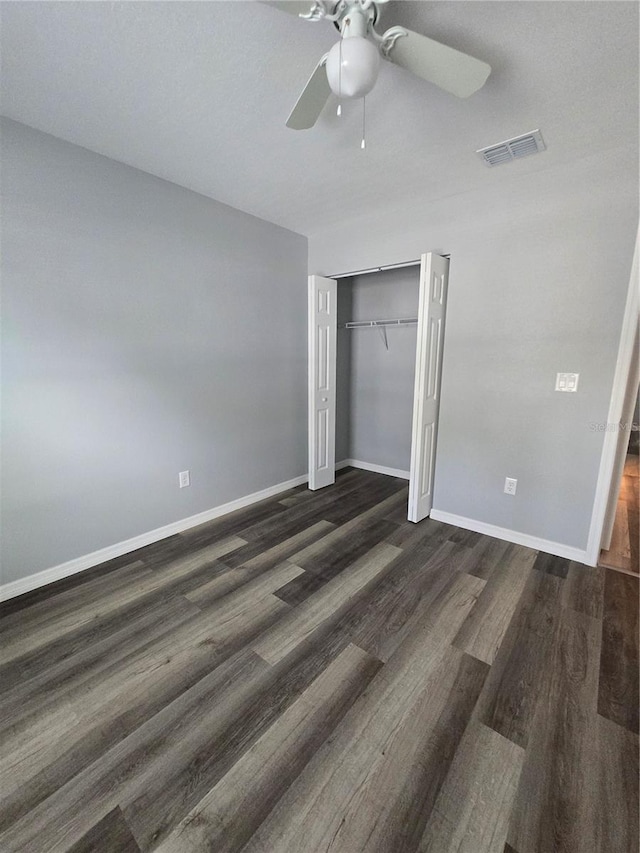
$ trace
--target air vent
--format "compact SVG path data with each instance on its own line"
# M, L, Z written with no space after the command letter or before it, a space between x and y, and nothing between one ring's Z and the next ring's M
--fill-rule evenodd
M488 166L492 167L531 155L545 150L546 146L538 129L531 132L479 150L476 152Z

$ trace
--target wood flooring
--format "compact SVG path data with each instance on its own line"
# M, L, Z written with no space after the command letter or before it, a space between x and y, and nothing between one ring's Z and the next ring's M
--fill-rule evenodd
M616 513L610 546L607 551L601 551L600 562L601 566L631 573L636 575L640 574L640 458L636 455L629 454L626 459L616 509Z
M638 577L574 563L427 519L416 526L406 521L407 482L347 468L333 486L313 494L302 486L5 604L0 622L0 850L40 853L205 853L638 853Z

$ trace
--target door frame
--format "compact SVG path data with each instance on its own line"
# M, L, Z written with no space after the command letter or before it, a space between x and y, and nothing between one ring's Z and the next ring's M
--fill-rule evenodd
M420 275L424 273L423 266L424 260L428 254L434 254L450 260L450 254L433 249L428 252L422 253L420 257L414 260L399 262L395 264L381 265L365 269L324 275L319 277L334 280L339 286L339 280L365 274L410 267L417 267ZM311 347L313 320L313 312L309 305L308 327L309 343L308 385L309 413L309 461L313 458L314 449L312 445L315 433L311 426L311 401L313 393L312 382L312 372L313 368L312 361L313 355ZM414 431L412 427L412 436L411 459L414 455ZM416 351L416 359L415 366L417 369L418 354L420 350L419 344ZM437 458L437 442L434 457L434 468ZM311 460L309 466L309 476L311 480ZM310 283L312 278L318 274L313 274L308 277ZM436 423L436 432L439 418L439 411ZM426 334L426 329L422 328L423 335ZM335 373L336 365L334 360L333 368ZM335 471L335 454L333 464ZM335 416L334 418L334 434L335 432Z
M617 424L623 420L625 395L633 366L634 346L636 333L640 319L640 299L638 289L638 284L640 277L640 226L637 232L629 285L622 326L607 420L607 424ZM595 567L599 559L609 498L614 479L616 455L619 435L617 431L605 430L586 552L586 564Z
M633 422L633 418L636 402L638 398L640 378L640 361L638 360L640 351L640 329L637 329L632 358L621 421L625 428L619 430L616 454L603 531L600 549L606 551L610 549L618 502L631 434L630 426Z

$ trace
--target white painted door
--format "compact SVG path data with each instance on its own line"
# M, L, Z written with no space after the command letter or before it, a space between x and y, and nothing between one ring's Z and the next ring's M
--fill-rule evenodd
M420 286L413 418L411 451L408 520L416 522L428 516L432 508L434 472L440 393L445 314L449 263L448 259L432 253L421 256Z
M309 283L309 488L315 490L335 483L335 439L336 383L337 311L337 281L318 276L309 276Z

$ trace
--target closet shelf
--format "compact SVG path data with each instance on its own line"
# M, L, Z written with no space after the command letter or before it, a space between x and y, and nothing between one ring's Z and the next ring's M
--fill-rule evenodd
M343 324L343 328L349 329L400 326L418 324L418 318L401 318L399 319L374 320L350 321Z
M350 321L343 324L343 328L347 329L368 328L377 328L379 331L387 351L389 347L387 336L387 328L392 327L397 327L415 325L418 323L418 318L399 318L397 319L376 320L354 321Z

